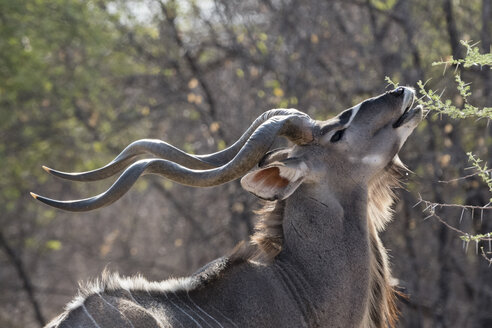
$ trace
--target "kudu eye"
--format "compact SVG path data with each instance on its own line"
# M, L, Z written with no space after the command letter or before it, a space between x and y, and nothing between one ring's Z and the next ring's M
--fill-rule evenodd
M331 137L330 141L333 142L338 142L343 136L346 129L341 129L343 130L339 130Z

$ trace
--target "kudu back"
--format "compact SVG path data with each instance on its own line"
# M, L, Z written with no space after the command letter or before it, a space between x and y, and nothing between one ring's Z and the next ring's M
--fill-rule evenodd
M413 107L414 91L404 86L367 100L326 121L318 121L295 109L273 109L259 116L235 144L219 152L200 156L188 154L162 141L146 139L132 143L110 163L101 169L80 173L67 173L43 167L46 171L61 178L79 181L99 180L124 171L117 181L105 192L95 197L72 201L59 201L32 194L34 198L56 208L71 211L88 211L111 204L122 196L142 174L157 174L184 185L200 187L214 186L239 178L244 189L266 201L254 233L249 241L239 245L228 255L213 261L189 277L150 282L141 277L125 278L104 272L102 278L81 289L78 296L47 327L321 327L386 327L395 325L396 313L386 252L377 234L390 219L393 198L392 187L397 186L399 173L404 168L397 155L407 138L422 119L422 107ZM289 139L294 145L289 148L269 150L278 135ZM154 158L135 161L135 156L150 153Z

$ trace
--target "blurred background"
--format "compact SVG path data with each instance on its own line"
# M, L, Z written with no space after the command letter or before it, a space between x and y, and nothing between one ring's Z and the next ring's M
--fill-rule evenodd
M105 165L132 141L142 138L159 138L195 154L211 153L232 144L258 115L271 108L295 107L318 119L326 119L364 99L388 90L387 76L403 85L414 86L420 79L458 106L464 105L454 83L454 67L432 66L433 61L464 57L466 49L459 44L460 39L477 42L481 52L490 52L492 29L492 0L353 0L325 1L303 0L106 1L68 0L0 0L0 327L39 327L56 315L75 294L78 282L98 277L105 267L125 275L140 273L153 281L187 274L228 251L252 232L257 201L235 182L210 189L190 189L156 177L143 177L127 195L111 206L91 213L65 213L37 203L29 195L29 190L58 199L84 198L103 191L114 182L68 183L50 176L41 169L42 164L65 171L84 171ZM467 248L455 232L424 213L418 196L433 202L484 206L491 197L487 186L477 176L443 183L469 174L468 150L492 164L492 129L486 120L454 120L444 115L430 115L409 139L400 155L411 170L399 195L395 218L383 235L384 244L390 251L393 272L409 299L400 303L402 327L492 327L492 269L481 255L473 242ZM449 207L438 214L450 224L469 233L492 232L492 215ZM472 101L476 106L492 105L492 70L477 67L461 72L462 79L472 83Z

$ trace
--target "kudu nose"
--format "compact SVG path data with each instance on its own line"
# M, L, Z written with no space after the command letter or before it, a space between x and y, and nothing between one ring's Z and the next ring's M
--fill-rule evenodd
M402 96L404 93L405 88L403 87L399 87L390 92L390 94L391 94L395 96Z

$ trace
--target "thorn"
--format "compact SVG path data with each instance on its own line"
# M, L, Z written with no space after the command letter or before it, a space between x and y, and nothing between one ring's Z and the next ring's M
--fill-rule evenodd
M434 215L432 214L429 215L422 220L424 221L432 217Z
M425 88L425 86L431 79L430 77L428 80L427 79L423 85Z
M30 192L30 194L34 199L38 199L38 195L32 192Z
M478 254L478 240L475 241L476 245L476 254Z
M455 71L454 69L454 73L455 75L457 71L460 65L460 64L459 62L456 66Z
M465 208L463 207L460 219L459 223L460 221L460 225L462 221Z
M414 208L420 204L423 200L421 199L411 208Z

